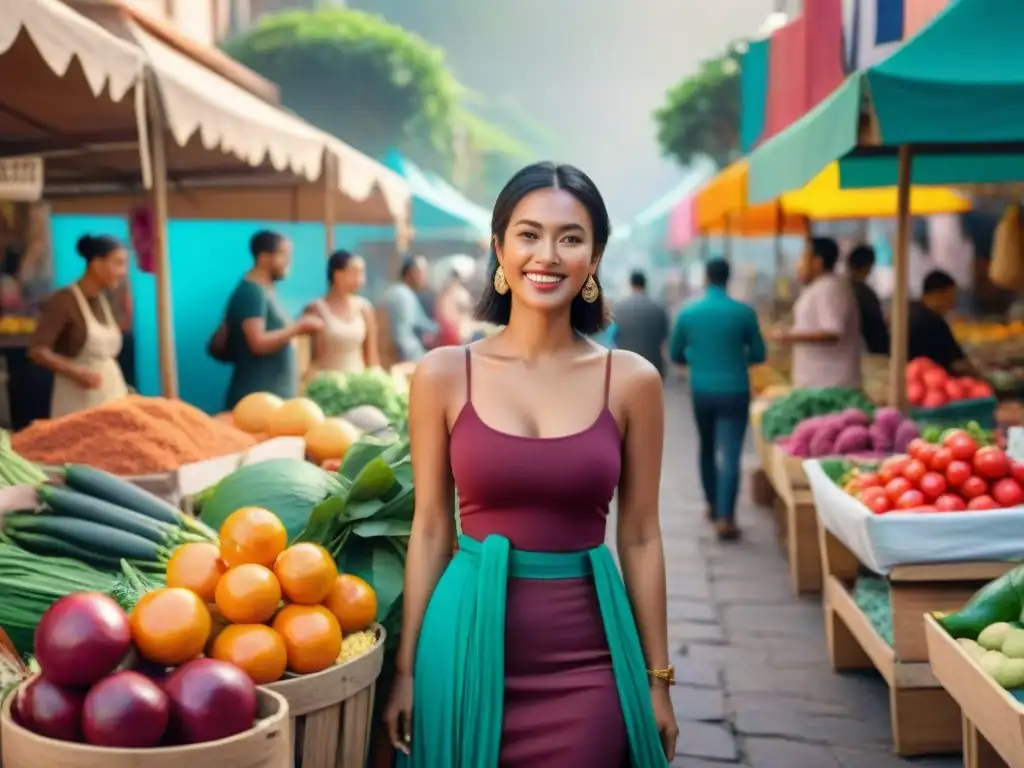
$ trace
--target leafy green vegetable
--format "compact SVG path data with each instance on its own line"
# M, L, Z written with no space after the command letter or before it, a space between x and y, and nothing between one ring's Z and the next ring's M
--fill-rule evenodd
M408 411L407 397L398 390L392 376L379 369L372 369L355 373L323 372L314 377L306 386L305 395L318 404L328 417L340 416L357 407L369 405L378 408L392 423L401 422L407 417Z
M976 421L972 420L955 427L948 427L944 425L932 424L923 425L921 431L921 437L929 443L940 444L948 434L958 428L965 431L981 446L992 445L997 443L994 433L985 429Z
M770 442L791 434L798 423L810 417L838 412L848 408L857 408L871 415L874 411L874 404L859 390L832 388L825 389L805 389L797 390L775 401L767 408L762 417L761 427L763 436Z

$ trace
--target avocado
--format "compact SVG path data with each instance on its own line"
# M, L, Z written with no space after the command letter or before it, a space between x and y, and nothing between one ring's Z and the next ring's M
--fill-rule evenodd
M1005 622L997 622L984 628L980 633L977 640L982 647L990 651L1001 650L1003 643L1007 637L1013 630L1009 623Z
M1024 629L1012 629L1007 635L1000 649L1007 658L1024 659Z
M1002 687L1009 690L1024 686L1024 658L1009 658L1000 664L992 674L993 679Z

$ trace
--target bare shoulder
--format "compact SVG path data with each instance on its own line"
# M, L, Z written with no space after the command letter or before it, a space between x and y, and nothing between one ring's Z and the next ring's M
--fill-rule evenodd
M464 348L448 346L435 349L430 351L417 363L413 377L413 386L417 386L435 391L441 391L461 382L465 375L465 366L466 354Z
M641 356L631 351L623 350L613 350L612 355L612 386L621 386L625 394L630 395L648 393L656 389L660 395L662 388L662 378L656 368L648 361Z

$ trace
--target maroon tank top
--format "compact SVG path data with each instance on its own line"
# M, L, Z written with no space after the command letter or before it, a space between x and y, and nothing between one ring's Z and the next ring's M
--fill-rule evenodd
M494 533L507 537L514 548L536 551L561 552L589 549L604 544L607 513L620 479L622 443L619 428L609 408L608 399L611 370L611 351L606 362L603 408L594 423L579 433L554 438L536 438L512 435L495 430L482 421L474 407L472 397L472 355L466 347L467 400L450 433L450 459L458 495L462 532L479 541Z

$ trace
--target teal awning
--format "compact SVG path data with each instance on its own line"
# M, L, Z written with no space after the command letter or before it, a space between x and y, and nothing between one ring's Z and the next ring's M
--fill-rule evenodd
M481 209L452 187L435 175L424 171L398 151L392 150L385 159L384 164L402 176L408 184L412 198L412 224L418 239L434 239L474 241L489 234L489 214L481 215Z
M906 144L915 145L912 184L1001 183L1024 180L1024 153L1007 144L1024 143L1024 48L1019 39L1024 26L1023 0L955 0L929 24L883 62L849 77L828 99L751 154L748 195L751 203L769 202L783 193L802 187L830 162L839 159L842 188L885 186L896 183L895 149ZM857 141L861 107L868 96L880 133L881 147L858 150ZM988 150L978 148L986 144L1003 144Z

